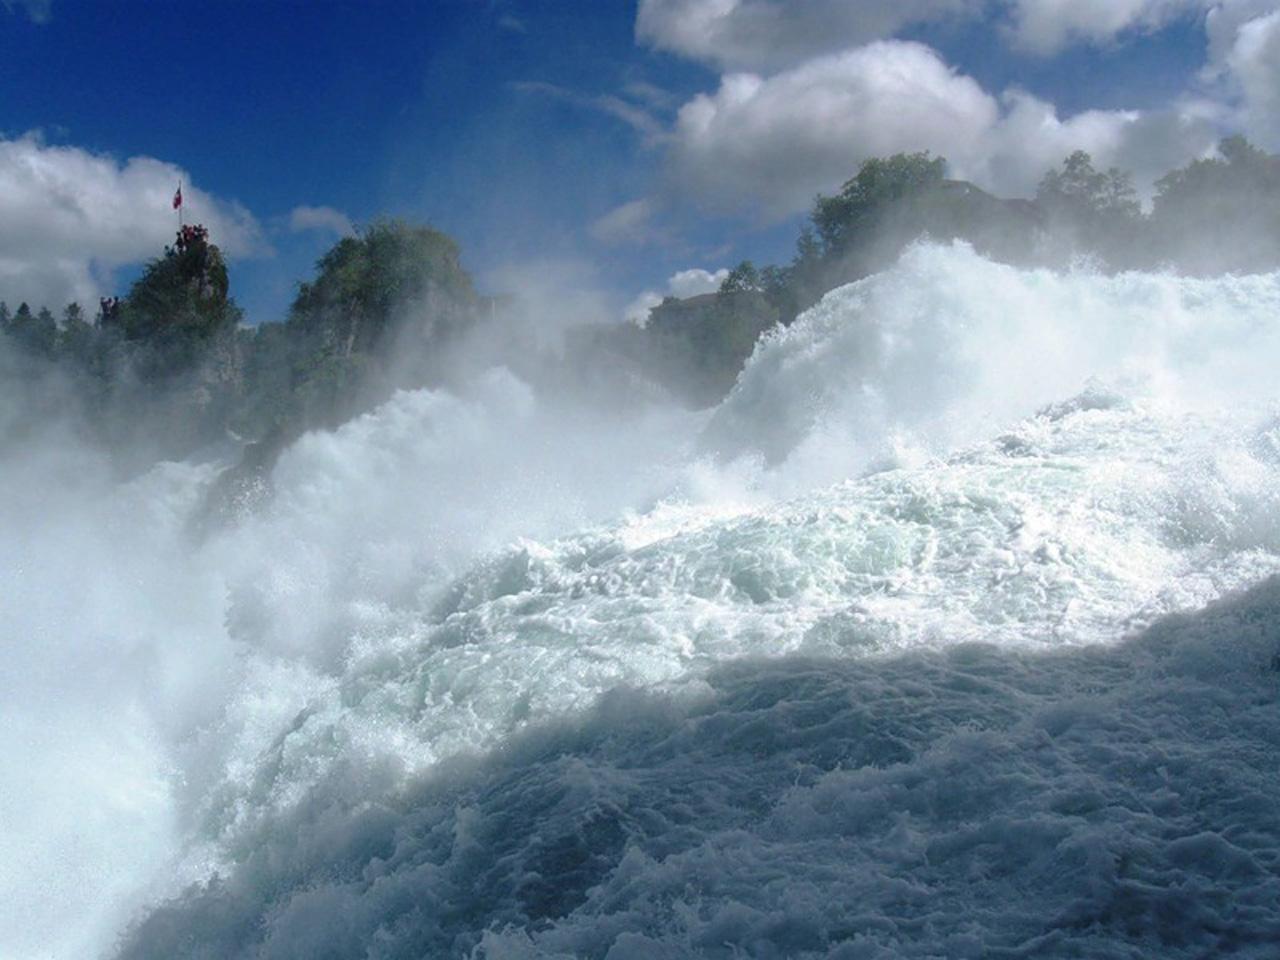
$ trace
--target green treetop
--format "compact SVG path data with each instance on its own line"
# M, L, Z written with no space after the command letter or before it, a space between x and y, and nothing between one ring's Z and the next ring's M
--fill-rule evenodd
M843 185L840 193L833 197L818 197L810 217L825 256L839 255L860 236L868 235L873 231L884 208L893 202L921 192L942 182L946 168L946 159L923 152L911 154L898 154L886 159L872 158L862 164L857 175Z
M208 241L207 232L201 227L185 227L174 247L166 248L165 255L148 264L143 274L133 285L127 297L106 323L118 327L127 339L169 344L204 341L234 328L241 318L240 311L228 297L229 280L225 263L218 247Z
M459 250L453 239L431 228L414 226L398 221L382 221L374 224L357 236L342 239L318 262L316 280L301 284L290 314L290 325L319 335L341 355L367 351L379 342L400 311L425 305L433 314L448 313L457 306L474 304L475 294L469 277L461 267Z

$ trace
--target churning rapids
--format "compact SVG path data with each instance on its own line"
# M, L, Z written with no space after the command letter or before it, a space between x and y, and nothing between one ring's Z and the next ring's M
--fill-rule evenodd
M792 326L765 339L721 407L695 415L654 407L626 418L537 394L501 368L485 373L465 395L408 391L339 430L302 437L277 464L270 507L196 545L188 523L217 467L167 463L121 486L91 453L67 441L33 447L0 478L0 824L0 958L302 958L1051 957L1275 957L1280 914L1280 275L1210 280L1013 270L960 247L918 246L891 271L833 292Z

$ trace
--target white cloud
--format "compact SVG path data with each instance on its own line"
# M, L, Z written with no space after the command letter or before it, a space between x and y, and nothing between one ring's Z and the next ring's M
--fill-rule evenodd
M898 35L904 28L936 21L988 18L1023 52L1049 56L1074 43L1108 44L1127 32L1154 31L1180 17L1199 14L1233 0L641 0L636 22L636 39L653 47L725 69L770 72L794 66L811 58Z
M910 25L955 16L974 15L987 6L990 0L641 0L636 21L636 38L656 48L728 69L760 71L782 68L821 55L889 36Z
M639 41L699 61L735 69L722 76L717 90L693 97L681 109L665 143L667 188L679 198L710 209L737 210L749 207L769 220L807 209L816 193L833 193L868 157L926 149L948 158L950 173L1005 195L1029 195L1043 174L1076 148L1089 151L1099 167L1115 165L1132 172L1141 193L1150 194L1155 178L1192 158L1207 154L1222 134L1241 129L1266 148L1280 146L1280 0L902 0L898 2L831 0L642 0L635 25ZM922 44L883 39L907 25L946 18L986 18L995 33L1027 54L1053 55L1072 43L1107 44L1193 16L1205 18L1209 64L1199 84L1161 110L1088 110L1063 118L1053 104L1019 90L989 91L949 66L936 51Z
M1212 76L1222 69L1243 25L1253 20L1264 17L1277 9L1277 0L1216 0L1206 16L1206 31L1208 39L1208 73Z
M1123 33L1130 31L1151 31L1166 25L1177 18L1198 13L1214 5L1213 0L1011 0L1007 28L1016 46L1027 52L1048 56L1075 42L1102 44L1111 42Z
M294 207L289 216L289 229L293 232L301 232L313 230L332 232L340 236L349 236L355 233L354 225L348 216L335 208L324 206L303 206Z
M698 268L690 268L676 273L669 277L663 293L648 289L636 297L626 309L624 314L627 320L643 327L647 321L650 311L661 303L665 296L671 296L683 299L717 291L728 275L730 270L723 268L713 272Z
M808 208L816 193L833 193L869 157L924 150L947 157L950 173L1005 195L1028 195L1043 174L1075 149L1088 150L1100 166L1117 164L1131 170L1144 186L1165 170L1209 149L1219 133L1211 110L1190 101L1161 112L1087 111L1063 120L1053 105L1021 91L1011 91L998 98L947 65L935 51L916 43L882 41L836 56L819 58L777 75L729 74L714 94L696 96L680 110L668 156L670 189L711 208L740 209L746 204L767 217L782 217Z
M921 44L885 41L834 56L820 58L771 77L742 73L725 76L715 94L697 96L680 109L668 159L673 188L709 206L735 206L750 201L767 215L780 216L808 207L816 192L838 186L869 156L928 149L967 156L974 154L999 117L999 106L973 79L956 74L935 52Z
M681 299L717 291L730 272L726 267L713 272L698 268L691 268L676 273L669 278L667 288L670 295Z
M1280 9L1249 19L1240 24L1223 64L1240 93L1240 122L1246 133L1263 146L1270 149L1280 149Z
M88 305L105 289L112 269L156 256L172 239L177 226L171 202L177 184L182 181L186 221L205 223L213 238L230 258L262 251L260 229L251 214L238 204L221 200L194 186L188 173L176 166L150 157L135 157L121 163L110 157L67 146L51 146L31 134L15 139L0 140L0 298L59 306L75 298Z
M1116 166L1132 173L1140 193L1150 195L1155 180L1170 169L1210 150L1219 137L1218 119L1206 104L1191 100L1160 111L1085 111L1063 120L1053 105L1021 91L1010 91L1001 98L1001 118L979 139L977 152L959 156L953 165L954 175L974 181L1002 195L1031 195L1043 174L1074 150L1082 149L1090 153L1099 169Z

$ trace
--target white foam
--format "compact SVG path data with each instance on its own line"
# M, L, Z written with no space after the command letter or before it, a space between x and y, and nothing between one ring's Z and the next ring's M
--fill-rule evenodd
M918 247L890 272L842 290L758 347L733 393L711 419L654 409L623 420L537 396L504 370L486 375L466 396L409 391L336 431L305 436L278 463L272 506L195 549L183 531L211 470L167 464L125 488L58 455L0 477L0 544L5 606L0 612L5 706L25 720L5 728L4 817L31 825L18 845L0 846L0 873L12 912L0 922L0 954L84 958L89 943L105 948L139 898L169 891L157 877L241 876L248 909L271 909L253 884L258 845L330 803L345 811L386 802L419 776L453 777L450 757L503 749L529 731L587 715L616 687L667 695L677 714L708 695L728 662L805 657L878 663L978 640L1022 657L1112 643L1173 611L1191 610L1280 570L1273 370L1280 353L1280 277L1189 279L1018 271L984 261L964 247ZM79 846L73 825L88 795L97 799L93 850ZM652 851L642 863L623 857L611 882L665 869ZM35 851L47 851L47 892L28 884ZM268 956L305 954L301 925ZM26 777L38 756L68 773ZM491 943L514 952L526 930ZM728 900L698 907L708 916L731 909Z

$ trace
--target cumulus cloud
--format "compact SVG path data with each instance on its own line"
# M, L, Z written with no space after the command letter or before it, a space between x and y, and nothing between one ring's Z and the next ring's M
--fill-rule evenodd
M342 236L349 236L355 233L354 225L348 216L335 208L324 206L303 206L294 207L289 216L289 229L293 232L318 231L327 231Z
M953 175L965 178L1003 195L1031 195L1043 174L1075 150L1087 150L1100 168L1115 166L1133 173L1139 193L1150 196L1155 180L1172 168L1211 150L1220 135L1220 113L1210 104L1189 99L1159 111L1090 110L1062 119L1053 104L1016 89L1001 96L1001 116L979 142L977 152L957 155L952 165Z
M1205 26L1208 42L1208 67L1206 72L1211 75L1223 68L1242 26L1253 20L1264 17L1277 9L1277 0L1217 0L1206 15Z
M676 273L669 278L667 288L670 295L679 298L686 298L716 291L728 276L729 271L726 267L713 272L698 268L691 268Z
M1053 54L1073 42L1106 43L1126 33L1156 30L1179 18L1203 16L1207 43L1206 65L1199 78L1208 83L1213 99L1187 100L1175 107L1174 113L1214 120L1222 129L1239 129L1259 143L1272 149L1280 148L1280 4L1275 0L1011 0L1007 32L1018 47L1030 53Z
M908 25L980 12L990 0L795 0L641 0L636 23L637 39L653 47L728 69L770 70L892 35Z
M1074 42L1097 44L1110 42L1127 31L1153 31L1178 18L1198 13L1214 5L1214 0L1012 0L1006 29L1018 47L1027 52L1045 55L1053 54Z
M1043 173L1076 148L1089 151L1101 165L1122 164L1147 184L1170 166L1209 149L1218 134L1210 109L1190 101L1161 112L1094 110L1063 119L1052 104L1016 89L997 98L946 64L932 48L913 42L881 41L841 54L819 58L771 76L743 73L726 75L715 93L696 96L680 110L667 160L670 189L714 209L752 205L768 219L806 210L816 193L836 190L869 157L929 149L948 158L950 173L1006 195L1030 194Z
M892 37L912 26L943 20L990 18L1022 52L1048 56L1073 43L1106 44L1127 32L1154 31L1180 17L1198 14L1222 4L1223 0L857 0L641 0L636 23L636 39L650 46L724 69L769 72L793 66L813 57Z
M1240 119L1242 128L1263 146L1272 149L1280 149L1280 9L1248 19L1239 25L1224 58L1224 66L1231 81L1237 86L1240 97Z
M636 297L626 309L625 314L626 319L642 326L647 322L650 311L661 303L666 295L682 299L717 291L730 272L726 267L713 272L698 268L691 268L674 273L667 281L665 292L647 290Z
M711 206L734 205L751 198L768 215L785 215L808 206L816 191L836 186L853 173L862 158L905 150L944 149L969 155L977 151L979 139L997 122L1000 107L973 79L957 74L932 50L920 44L885 41L837 55L819 58L770 77L741 73L726 75L715 93L696 96L679 110L669 160L675 188Z
M0 295L12 303L22 300L54 306L73 300L89 303L106 290L113 269L155 256L172 240L176 225L170 200L179 181L183 184L184 208L189 222L203 222L228 257L251 255L262 250L261 232L253 216L241 206L215 197L192 184L189 174L177 166L149 157L135 157L123 162L75 147L47 145L34 133L16 139L0 139L0 277Z

